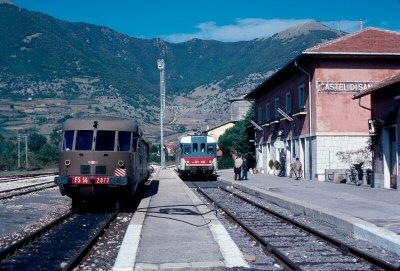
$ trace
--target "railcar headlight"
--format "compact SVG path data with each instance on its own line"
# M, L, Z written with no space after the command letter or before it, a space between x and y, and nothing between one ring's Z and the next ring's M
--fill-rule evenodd
M64 166L68 166L66 167L70 166L71 162L70 160L65 160L64 164L66 165Z
M124 161L120 160L119 162L118 160L118 165L119 167L123 167L124 165Z

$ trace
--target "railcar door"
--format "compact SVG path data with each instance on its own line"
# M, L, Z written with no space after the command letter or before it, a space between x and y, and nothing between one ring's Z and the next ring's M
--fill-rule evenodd
M139 165L140 165L139 160L139 154L140 148L139 143L138 136L134 134L133 136L133 140L132 147L133 145L132 161L133 169L132 176L132 180L136 183L138 182L139 178L138 179Z

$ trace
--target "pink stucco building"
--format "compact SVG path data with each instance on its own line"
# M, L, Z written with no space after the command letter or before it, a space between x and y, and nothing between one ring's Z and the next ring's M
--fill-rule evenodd
M381 82L368 90L354 96L354 99L363 100L370 97L372 114L369 122L369 130L373 145L373 183L375 187L396 189L400 189L400 172L399 174L400 163L399 159L400 155L400 135L399 131L400 125L400 73Z
M368 28L359 32L307 49L246 96L247 99L255 100L256 116L256 123L262 127L262 131L256 129L256 138L258 167L267 169L269 160L279 160L282 154L286 154L286 165L289 169L290 162L299 157L304 169L304 179L324 181L326 169L348 169L349 165L338 159L337 152L342 151L353 151L366 147L369 137L368 121L371 117L371 102L370 97L366 96L362 99L353 99L354 96L378 84L382 81L400 72L400 33L396 32L373 28Z

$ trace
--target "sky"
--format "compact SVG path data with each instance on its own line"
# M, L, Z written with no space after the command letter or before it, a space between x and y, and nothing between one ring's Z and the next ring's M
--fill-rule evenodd
M149 39L154 38L161 38L167 41L175 43L183 42L194 38L230 42L250 40L267 37L293 26L313 20L319 21L332 28L352 33L360 30L360 22L362 18L364 27L373 27L396 31L400 31L400 0L337 0L333 1L319 0L183 0L40 0L10 0L15 4L28 10L41 12L59 19L71 22L83 22L108 27L119 32L133 37Z

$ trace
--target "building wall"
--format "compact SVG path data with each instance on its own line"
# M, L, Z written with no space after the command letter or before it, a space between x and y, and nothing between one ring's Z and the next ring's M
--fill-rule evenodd
M372 94L373 109L372 118L383 121L383 128L379 135L379 140L374 151L374 187L399 189L400 187L400 158L400 114L399 110L400 106L400 101L393 98L400 95L400 86L389 86ZM392 133L392 139L388 136Z
M315 70L313 86L316 90L315 109L316 122L315 127L318 133L326 133L367 134L366 121L371 117L371 104L369 96L364 97L362 101L362 108L359 104L359 100L353 100L352 97L359 92L364 90L397 73L400 67L398 63L385 61L368 60L348 61L339 61L325 60L314 63Z
M325 181L325 169L350 169L350 164L346 162L340 160L338 156L338 151L344 151L342 152L352 151L356 151L366 147L369 137L361 136L320 136L316 137L314 150L315 150L313 157L317 161L313 163L314 167L314 171L318 176L319 181ZM349 163L357 163L357 161L353 161Z
M225 124L210 130L207 133L207 135L213 136L214 139L218 142L219 137L223 134L224 134L226 130L234 126L235 124L232 122L230 122Z
M367 131L367 122L371 115L371 103L369 95L365 97L360 101L351 99L355 92L351 90L346 90L342 93L337 93L337 91L321 91L321 82L330 82L339 83L348 82L352 83L351 85L341 84L341 89L352 86L358 91L364 91L366 87L372 86L389 77L395 74L399 71L399 67L398 63L385 61L381 62L375 60L369 61L362 60L355 62L332 63L327 65L319 65L323 68L317 68L315 73L317 94L316 103L316 122L317 135L330 134L337 135L332 137L326 137L326 142L332 141L337 147L330 147L318 144L317 151L317 167L318 173L322 172L324 168L329 168L330 159L326 160L326 152L333 149L345 151L356 150L366 146L369 136L365 136ZM351 135L354 137L347 137L343 138L336 136L342 134ZM381 178L376 178L376 185L382 185ZM349 165L344 165L339 162L335 167L340 168ZM380 107L386 111L389 105L384 105ZM320 163L320 161L328 161L328 164ZM341 104L342 106L338 108L335 104ZM335 143L335 138L341 139ZM324 69L324 67L329 66L329 69Z
M233 121L239 121L243 119L246 115L251 105L251 103L247 100L242 99L240 100L235 100L231 101L230 109L231 113L231 117L230 120Z
M311 111L309 107L308 76L300 70L293 74L289 74L285 80L266 90L261 96L256 98L256 119L259 125L263 126L264 133L259 133L257 143L263 137L262 155L259 165L267 169L269 160L278 160L282 150L276 150L272 144L279 139L285 142L284 152L290 156L297 155L303 164L305 178L321 181L325 180L325 169L348 169L350 165L339 161L336 155L337 151L355 151L365 147L369 138L368 121L371 117L371 101L369 96L363 97L361 104L351 98L356 94L370 87L400 71L400 64L384 61L380 62L375 60L367 61L328 60L315 61L309 67L301 67L309 72L312 80L311 85ZM285 111L285 96L287 92L291 92L292 106L292 111L289 115L293 117L292 123L283 117L275 118L275 100L278 96L280 100L280 108ZM304 87L305 102L306 110L302 114L298 114L301 110L299 103L299 87ZM266 121L266 102L270 103L271 121ZM277 131L281 131L281 135L277 135ZM261 112L262 118L258 118Z

